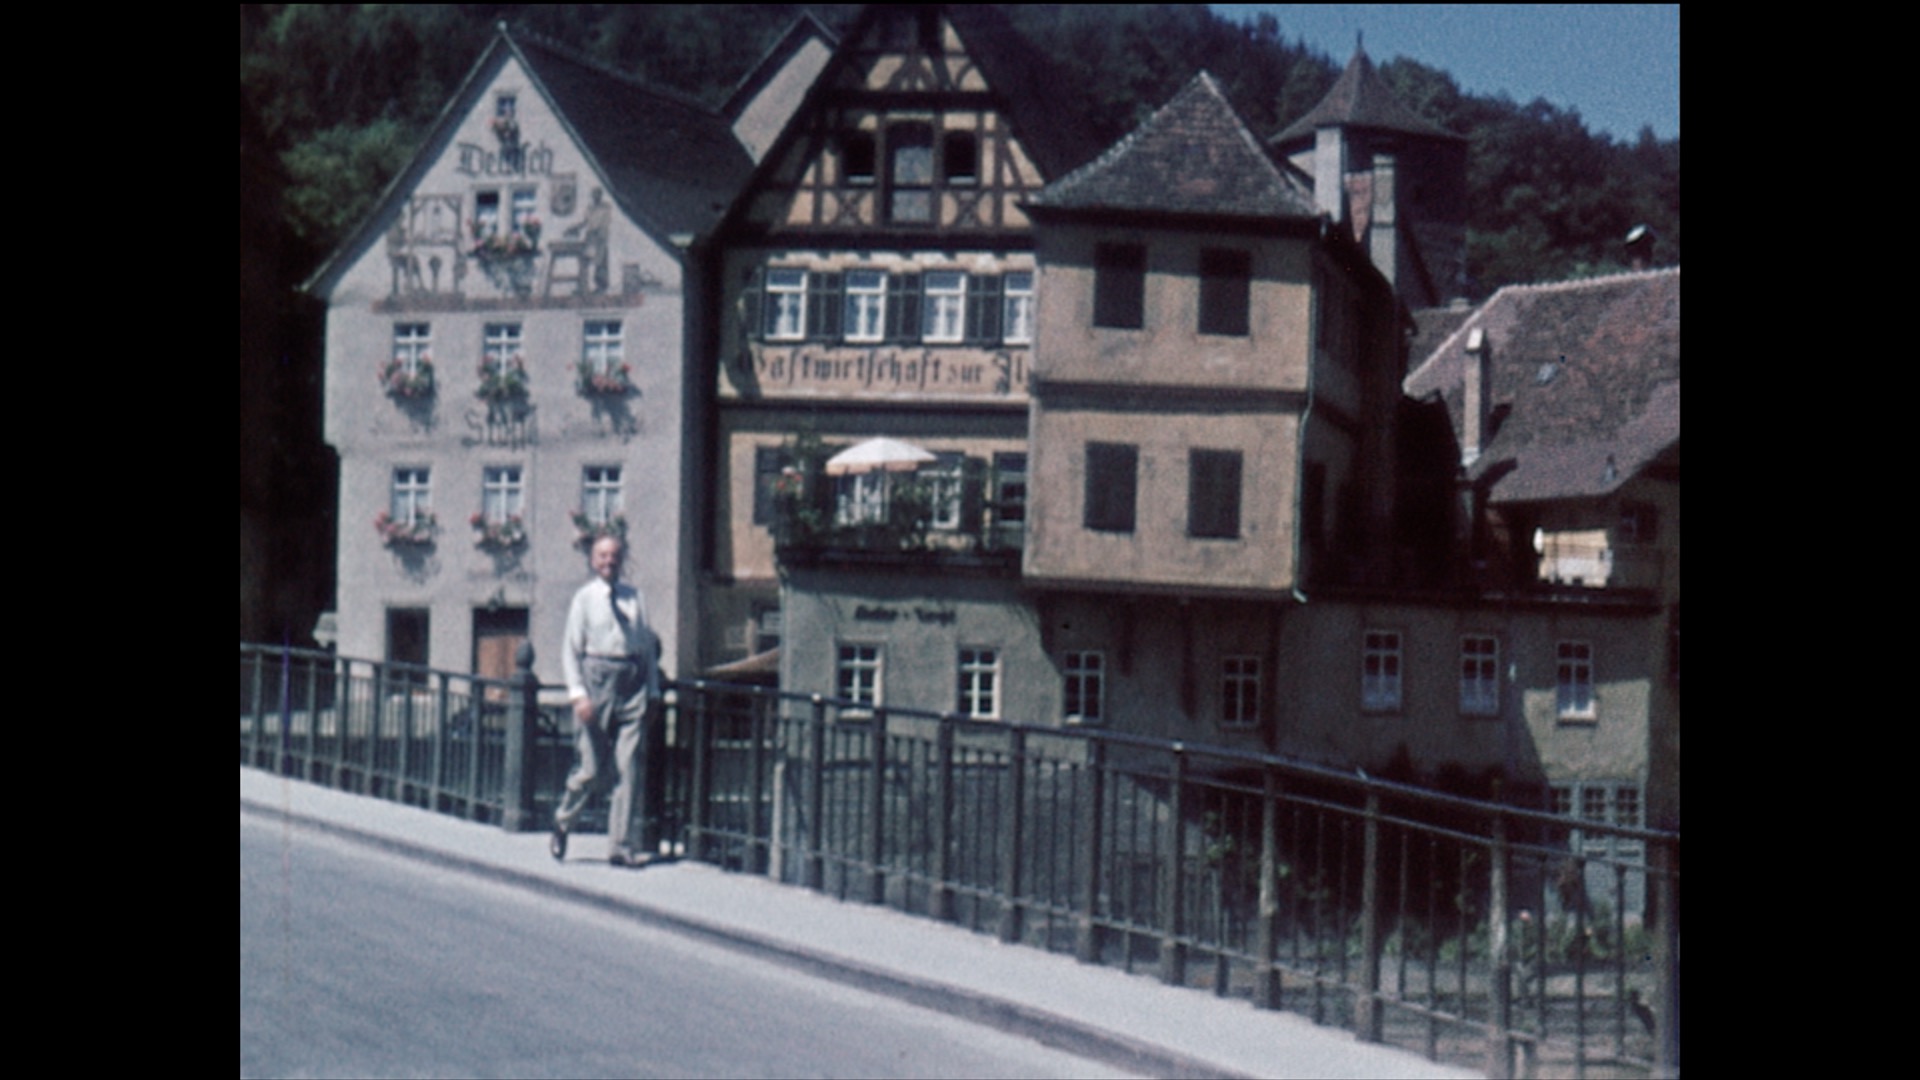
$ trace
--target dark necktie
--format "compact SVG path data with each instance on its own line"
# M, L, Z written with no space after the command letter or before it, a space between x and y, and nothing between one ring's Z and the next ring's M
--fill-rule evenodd
M618 595L617 588L609 587L609 599L613 614L623 632L630 632L630 621L618 604Z

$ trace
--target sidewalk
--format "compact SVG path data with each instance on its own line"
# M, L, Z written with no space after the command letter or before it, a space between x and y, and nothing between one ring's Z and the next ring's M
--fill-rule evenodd
M545 832L519 834L241 768L241 810L272 815L442 865L572 901L592 904L840 982L916 1003L1149 1075L1296 1077L1477 1077L1400 1050L1357 1042L1348 1034L1290 1013L1257 1010L1245 1001L1222 999L1024 946L1004 945L989 936L878 906L843 902L799 888L691 862L676 862L631 872L602 862L604 837L577 836L567 863L555 863L547 853Z

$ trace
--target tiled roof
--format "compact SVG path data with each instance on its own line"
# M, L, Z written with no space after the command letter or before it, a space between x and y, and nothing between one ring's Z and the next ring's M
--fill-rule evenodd
M1506 412L1467 474L1491 481L1490 498L1497 503L1595 496L1609 492L1679 443L1680 272L1678 267L1567 282L1503 287L1462 323L1406 378L1403 389L1409 396L1444 400L1456 432L1462 432L1468 337L1478 327L1491 348L1491 403L1496 417Z
M642 83L596 65L552 43L517 35L510 39L565 119L606 174L616 199L631 216L666 233L705 234L717 223L753 166L725 118L690 97Z
M1096 159L1045 188L1031 203L1038 207L1071 210L1106 210L1258 217L1314 218L1319 215L1309 191L1295 176L1279 168L1244 125L1211 75L1203 71L1145 122Z
M1357 50L1333 86L1321 101L1269 141L1278 144L1312 138L1317 127L1342 126L1401 132L1424 136L1457 139L1461 137L1422 117L1400 102L1380 76L1363 50Z

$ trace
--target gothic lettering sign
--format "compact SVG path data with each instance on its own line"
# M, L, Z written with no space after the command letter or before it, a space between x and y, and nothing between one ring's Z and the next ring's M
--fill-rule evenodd
M471 177L514 177L549 176L553 175L554 153L545 143L532 147L503 147L492 149L476 144L462 142L456 145L458 172Z
M819 350L811 348L759 349L752 353L750 383L762 394L800 393L857 396L915 394L943 397L968 396L996 398L1025 397L1029 388L1026 351L1001 350L990 353L971 351L878 347L861 350L847 349Z

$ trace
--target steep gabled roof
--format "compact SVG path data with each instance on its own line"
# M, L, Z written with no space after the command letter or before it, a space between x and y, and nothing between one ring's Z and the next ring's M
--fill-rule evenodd
M545 40L514 38L511 42L589 156L603 169L617 203L635 220L664 234L685 233L704 235L714 226L751 170L752 163L723 116L685 95L643 83L598 66Z
M1680 428L1680 270L1675 268L1567 282L1504 287L1461 324L1406 378L1403 388L1410 397L1443 400L1457 432L1463 431L1468 342L1474 330L1481 329L1490 348L1491 406L1507 413L1467 472L1472 479L1490 481L1490 499L1497 504L1605 495L1678 445Z
M704 235L712 230L751 170L752 163L723 117L689 97L643 83L594 64L551 43L512 34L504 24L435 121L411 162L395 176L365 219L302 286L306 291L324 294L394 214L450 143L450 139L504 63L518 57L537 91L543 95L606 182L611 198L626 214L671 251L674 234Z
M1380 76L1364 50L1357 48L1345 69L1325 96L1311 109L1269 141L1275 145L1313 139L1317 127L1340 126L1399 132L1423 136L1456 139L1462 138L1422 117L1400 102Z
M1215 79L1204 70L1136 129L1090 163L1048 186L1029 202L1036 209L1192 214L1239 217L1314 219L1319 214L1311 195L1291 170L1279 167L1242 123Z
M803 11L770 46L761 58L736 84L720 111L729 118L738 118L744 108L792 58L797 51L809 41L817 38L831 49L837 48L840 38L812 11Z
M1056 179L1091 159L1101 148L1089 130L1069 117L1057 104L1079 90L1068 83L1058 65L1016 29L1010 19L996 5L949 5L944 8L969 55L1005 104L1005 113L1019 143L1047 180Z

